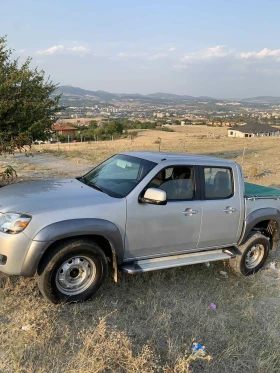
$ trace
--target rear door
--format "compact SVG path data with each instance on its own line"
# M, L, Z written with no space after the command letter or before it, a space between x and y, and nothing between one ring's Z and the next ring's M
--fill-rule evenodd
M236 243L240 235L241 226L241 216L243 216L243 195L241 195L240 182L240 177L237 168L218 166L213 167L209 166L201 166L200 172L202 187L202 220L201 233L198 245L199 248L208 248L220 246L228 246Z

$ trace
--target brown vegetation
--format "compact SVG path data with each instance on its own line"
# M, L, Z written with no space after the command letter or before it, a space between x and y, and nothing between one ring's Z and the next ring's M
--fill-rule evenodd
M109 278L91 301L82 304L62 305L55 306L48 304L39 293L35 280L0 276L0 372L41 373L45 372L94 373L109 372L124 373L128 372L197 373L205 372L212 373L278 373L280 369L280 286L280 262L279 253L271 253L268 261L276 264L250 277L239 277L231 273L226 264L219 262L207 266L199 265L159 271L132 276L120 274L117 285ZM226 130L210 128L213 133L221 138L207 137L208 128L178 128L175 133L160 133L156 131L141 131L138 137L133 140L122 140L80 144L39 146L34 149L68 157L70 163L83 162L94 164L115 153L125 150L159 150L155 142L160 135L162 150L210 154L243 162L245 173L249 176L250 168L255 167L259 170L257 183L280 185L279 154L279 138L249 139L229 139L224 137ZM193 337L205 347L214 360L190 359L190 345ZM217 305L216 310L209 307L211 301Z
M258 178L257 182L263 185L280 185L280 164L277 159L280 159L280 138L276 137L250 138L227 138L227 128L200 126L187 126L189 127L174 126L175 132L170 133L162 131L152 130L138 130L138 136L133 139L123 139L111 141L100 141L88 143L52 144L37 146L35 149L75 159L75 161L86 161L93 165L97 164L112 155L122 151L131 151L144 150L159 151L159 146L162 152L167 151L210 155L233 160L241 164L245 175L254 178ZM252 167L256 167L259 173L252 175Z

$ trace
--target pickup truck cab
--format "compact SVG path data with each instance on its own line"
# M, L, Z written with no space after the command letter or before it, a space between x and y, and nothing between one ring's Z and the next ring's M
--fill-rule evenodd
M241 168L237 163L212 157L185 154L154 152L127 152L113 156L99 165L81 178L37 181L9 185L0 190L0 271L7 274L31 277L37 274L40 291L52 303L80 301L88 299L96 292L106 277L110 268L116 282L118 271L133 274L160 269L228 259L231 267L238 273L249 275L259 270L263 265L270 250L278 248L280 217L280 190L262 187L260 195L247 194ZM254 190L254 186L248 184L247 189Z

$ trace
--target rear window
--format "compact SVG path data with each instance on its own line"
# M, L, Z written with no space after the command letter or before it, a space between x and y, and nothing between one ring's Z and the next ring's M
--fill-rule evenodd
M233 194L233 185L232 170L228 168L210 167L204 167L205 189L205 199L225 199L230 198Z

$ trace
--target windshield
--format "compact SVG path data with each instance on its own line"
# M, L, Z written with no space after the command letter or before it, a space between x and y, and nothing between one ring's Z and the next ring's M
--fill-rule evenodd
M98 166L79 180L90 186L99 190L113 197L120 198L127 196L144 177L155 167L156 163L146 160L126 155L115 155Z

